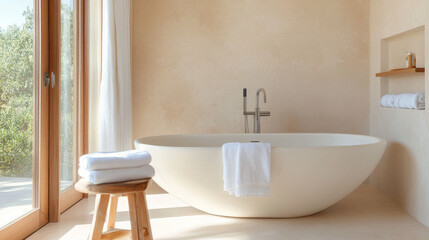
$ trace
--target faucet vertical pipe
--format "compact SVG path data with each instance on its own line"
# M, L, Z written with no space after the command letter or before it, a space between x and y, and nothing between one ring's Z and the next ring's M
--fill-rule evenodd
M260 88L257 90L256 97L256 104L254 120L254 133L260 133L260 116L261 118L259 103L259 95L262 91L264 98L264 103L266 103L266 93L264 88Z
M254 122L254 133L260 133L260 112L259 108L257 108L255 109Z

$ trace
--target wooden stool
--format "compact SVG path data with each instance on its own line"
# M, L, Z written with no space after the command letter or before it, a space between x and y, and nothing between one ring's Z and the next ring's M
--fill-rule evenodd
M134 240L153 240L152 235L145 194L144 192L151 178L116 183L98 184L93 184L87 180L81 179L75 184L75 189L80 192L91 194L97 194L90 236L87 238L91 240L108 239L126 239L125 237ZM127 230L120 230L114 229L118 199L119 196L127 196L128 198L131 227L131 231ZM110 205L107 228L107 232L103 233L102 231L105 220L109 202L110 199Z

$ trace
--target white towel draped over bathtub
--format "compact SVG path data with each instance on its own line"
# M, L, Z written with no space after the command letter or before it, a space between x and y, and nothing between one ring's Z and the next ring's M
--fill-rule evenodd
M258 196L269 196L270 178L271 144L267 143L243 143L234 142L230 143L227 143L222 146L223 154L223 166L224 171L223 175L224 185L224 190L237 197Z

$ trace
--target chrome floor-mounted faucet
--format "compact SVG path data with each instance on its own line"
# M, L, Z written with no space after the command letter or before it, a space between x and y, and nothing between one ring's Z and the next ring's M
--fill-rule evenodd
M254 112L248 112L247 109L247 89L243 87L243 110L245 129L245 133L249 133L249 129L247 116L249 115L253 115L254 117L254 133L260 133L260 118L264 116L270 116L270 112L268 111L261 111L259 105L259 96L261 92L263 93L264 101L265 104L266 102L266 93L264 89L260 87L257 91L256 96L256 107Z

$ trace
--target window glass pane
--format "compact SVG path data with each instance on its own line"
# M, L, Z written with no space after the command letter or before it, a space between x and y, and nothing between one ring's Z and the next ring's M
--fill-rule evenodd
M37 199L33 192L37 177L33 172L36 161L33 150L37 147L33 141L35 135L34 122L36 117L34 111L34 85L33 70L34 58L33 43L34 39L33 28L33 0L0 0L0 228L32 210Z
M73 166L75 153L75 116L74 73L74 55L73 36L74 38L73 29L73 0L61 0L61 100L61 117L60 121L61 131L61 147L60 151L61 163L61 173L60 177L61 181L61 190L64 190L73 185L73 176L74 170Z

